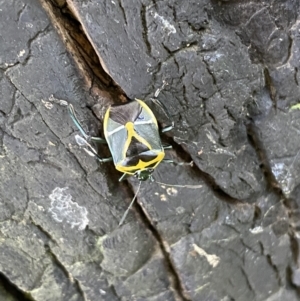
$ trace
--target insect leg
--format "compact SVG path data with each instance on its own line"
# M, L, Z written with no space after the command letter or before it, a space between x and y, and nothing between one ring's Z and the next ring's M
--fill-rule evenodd
M69 114L72 119L74 123L81 133L85 139L88 139L88 136L84 130L77 117L73 106L72 104L68 104L68 108Z
M101 163L105 163L113 161L113 158L112 157L102 158L98 155L96 156L97 160L99 160Z
M95 157L99 162L104 163L112 161L114 159L111 157L105 158L101 158L98 154L96 150L88 143L88 140L97 143L107 143L106 140L100 137L92 137L88 135L87 134L80 123L76 115L73 105L69 103L65 100L61 100L56 98L52 95L50 95L49 100L50 101L58 104L62 106L67 106L69 113L69 114L77 128L78 128L84 138L78 135L75 135L75 139L78 145L82 147L89 155Z
M174 122L172 122L172 124L163 128L162 129L161 131L162 133L167 132L173 129L174 127Z
M89 137L88 139L95 143L103 144L107 144L107 142L104 138L98 137L89 136Z
M171 124L167 126L162 129L162 132L166 132L172 130L174 127L174 122L173 122L170 114L168 110L164 104L157 98L160 93L168 83L165 81L163 81L163 84L161 88L157 89L155 93L154 94L154 98L151 98L151 102L152 100L156 105L160 107L160 108L171 122Z
M167 117L171 122L171 124L167 126L162 129L162 132L166 132L172 130L174 127L174 121L171 121L171 116L166 107L161 101L156 98L151 98L151 101L155 102L153 103L155 104L161 108L161 109Z
M127 177L131 176L131 175L124 173L123 174L119 179L119 183L120 182L126 179Z
M164 80L163 79L163 84L161 88L157 89L155 93L154 92L154 97L157 98L160 93L164 88L167 84L168 86L168 83Z
M56 98L52 95L51 94L48 101L56 103L62 106L67 106L68 108L69 114L72 119L74 123L86 140L89 140L96 143L102 143L106 144L107 143L106 140L100 137L92 137L87 134L80 123L76 115L73 105L69 103L65 100L61 100Z
M156 98L151 98L150 97L151 101L153 101L155 105L159 106L161 109L165 114L168 118L170 120L171 120L171 116L168 110L164 104L158 99Z
M96 159L102 163L104 163L112 161L114 159L111 157L105 158L101 158L98 154L96 150L87 142L87 140L82 137L78 135L75 135L75 139L78 145L82 147L86 152L88 154L91 156L95 157Z
M79 121L76 115L74 108L72 104L68 104L68 108L70 116L72 119L74 123L86 140L89 140L96 143L101 143L106 144L106 140L100 137L94 137L87 135Z

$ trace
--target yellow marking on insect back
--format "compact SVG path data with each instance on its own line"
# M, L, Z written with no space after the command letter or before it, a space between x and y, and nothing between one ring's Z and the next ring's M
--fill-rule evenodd
M122 152L122 157L123 159L119 162L115 164L116 169L121 172L132 175L138 170L143 170L149 168L149 167L154 168L163 160L165 154L163 150L158 150L155 158L151 161L145 162L140 159L136 165L132 166L123 166L122 162L126 157L127 152L133 137L134 137L141 143L146 146L149 150L153 149L147 140L141 136L135 131L134 127L135 123L131 122L127 122L124 126L127 131L127 138L123 147ZM150 118L151 119L145 120L149 123L155 124L158 130L157 121L153 113L149 107L141 100L135 99L141 106ZM108 125L110 118L110 108L108 108L105 114L103 122L104 132L105 138L109 143L109 136L113 134L112 131L108 132Z
M125 125L125 127L127 130L128 135L123 149L123 158L127 157L126 156L126 154L132 139L132 137L134 137L140 142L146 146L147 146L150 151L152 149L151 145L147 142L147 140L142 137L135 132L134 127L134 123L130 122L127 122Z
M107 133L107 128L109 117L110 111L110 107L109 107L106 112L104 117L103 124L104 131L104 135L107 141L108 141L107 138L108 140Z
M152 168L155 168L163 159L165 155L166 154L162 151L157 154L157 157L150 161L146 162L139 160L138 164L137 164L134 166L123 166L119 164L116 164L115 166L118 171L129 174L133 175L134 174L136 170L141 170L145 169L150 166L152 166ZM156 163L156 165L152 165Z

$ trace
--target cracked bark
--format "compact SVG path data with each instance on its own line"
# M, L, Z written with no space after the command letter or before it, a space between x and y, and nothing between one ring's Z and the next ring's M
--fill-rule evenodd
M90 10L88 24L81 2L69 0L55 5L49 2L41 1L62 38L68 51L63 50L64 55L71 53L83 77L76 83L85 82L88 87L88 93L77 90L68 94L79 110L101 116L95 109L113 102L127 98L121 87L131 98L136 92L146 96L150 94L149 87L154 87L161 78L171 77L170 90L162 92L162 97L177 119L178 127L174 135L174 157L193 157L198 169L188 169L173 167L162 167L156 176L164 182L184 181L183 189L168 190L162 185L149 184L144 186L136 208L146 240L152 241L168 267L157 279L171 279L146 296L143 291L151 290L152 279L144 267L153 264L153 253L143 254L130 235L134 228L131 222L120 229L115 228L119 217L126 206L123 199L132 195L131 186L117 184L117 174L109 167L94 168L91 162L67 147L71 136L60 132L49 117L51 111L43 111L40 100L49 96L37 86L38 96L19 80L18 74L28 69L38 55L35 46L52 34L51 25L47 25L27 39L27 57L1 68L10 78L15 89L36 109L43 122L58 141L68 149L60 155L65 159L58 165L54 162L45 163L32 161L27 162L32 176L41 169L52 171L45 175L57 175L70 168L70 173L54 181L48 188L41 175L37 177L41 192L33 189L29 177L26 188L27 203L25 213L29 216L28 220L56 244L51 253L65 272L64 279L73 274L78 300L97 300L97 294L104 300L117 300L129 298L146 298L150 300L195 300L231 298L238 301L253 300L253 292L257 301L267 300L282 290L282 297L290 294L289 301L297 297L292 289L286 290L286 286L292 283L293 279L282 280L283 270L291 266L291 274L297 265L298 253L297 227L292 225L298 211L297 187L288 194L283 183L274 170L273 160L287 160L294 157L287 169L287 179L294 176L298 159L292 152L283 156L273 156L271 145L273 141L268 136L266 117L270 119L271 127L278 131L277 121L266 105L253 110L251 100L262 102L261 83L256 84L257 76L265 71L264 88L277 106L282 108L282 94L277 93L279 79L282 75L270 59L264 69L249 60L247 51L236 38L234 31L226 27L227 16L232 8L239 9L239 1L214 6L203 0L204 11L193 2L186 7L188 14L174 6L167 10L158 2L151 8L160 13L160 22L156 23L157 33L146 28L147 5L143 4L141 20L144 29L141 39L145 45L139 49L146 49L147 72L134 74L130 68L118 72L107 53L101 52L101 43L105 44L90 26L94 24L100 27ZM64 224L60 230L47 215L38 211L48 209L46 199L53 184L71 185L74 200L82 206L87 206L92 219L87 230L76 235ZM267 269L271 266L269 292L264 291L255 280L255 271L239 265L234 259L231 248L235 248L242 259L251 250L258 262ZM194 244L201 246L205 254L213 254L221 260L218 267L212 268L203 257L188 247ZM130 10L119 2L128 35L139 30L131 26ZM172 19L179 34L173 41L165 26ZM258 8L248 19L244 26L257 21L265 9ZM14 162L18 167L19 160L8 150L3 154L9 158L3 162ZM24 5L16 12L20 23L30 6ZM89 262L104 262L106 269L86 268ZM221 37L217 32L220 28L216 20L224 16L225 20L221 27L224 32ZM88 108L81 108L77 95L87 99ZM292 78L297 87L297 67L293 61ZM198 191L184 191L191 183L200 187ZM288 59L292 61L295 45L290 43ZM134 63L142 66L144 61L136 54L133 58ZM148 275L138 285L129 277L140 277ZM127 60L119 53L112 53L121 63ZM95 171L99 172L100 184L92 181ZM25 286L15 274L15 283L18 288ZM288 215L289 231L279 223L281 219L285 223ZM272 248L273 244L284 249L280 255ZM248 133L245 129L247 123L257 125ZM191 47L186 47L190 40L184 40L187 35L193 35ZM197 56L204 64L194 68ZM240 52L228 47L230 43L241 48ZM48 147L39 149L47 159ZM290 125L290 129L298 130L295 119ZM208 54L213 56L210 64L203 57ZM145 79L149 71L154 72L152 80ZM218 114L223 111L217 106L222 102L226 115ZM113 80L102 70L112 70ZM294 245L290 247L286 241L287 234ZM40 300L43 288L34 295ZM247 28L248 39L251 43L251 29ZM237 276L240 268L245 282ZM115 192L118 186L122 190L120 197ZM235 152L235 160L225 156ZM286 253L293 250L293 261ZM131 44L123 44L123 49L127 51ZM112 253L119 247L120 257ZM61 129L66 132L70 125L63 125ZM14 176L7 171L2 178ZM211 140L204 134L206 129L211 135ZM124 279L118 275L118 271L127 275ZM94 287L101 287L100 293L93 291ZM113 34L108 44L114 45ZM216 43L212 42L214 36L220 38ZM111 12L107 1L106 14ZM241 68L235 67L240 62L245 65ZM31 251L26 250L22 256L27 256ZM29 148L31 142L23 137ZM224 61L218 61L221 56L227 57ZM107 21L116 20L117 16L113 16ZM80 168L75 170L70 161ZM78 243L78 254L73 242ZM272 211L275 204L280 210ZM282 207L279 199L285 199ZM141 286L149 281L149 287ZM264 166L257 172L262 161ZM53 73L59 76L62 70ZM131 214L127 221L134 220ZM135 252L140 255L127 256ZM259 253L260 248L268 251ZM170 295L161 297L162 292ZM201 19L194 17L194 11ZM263 110L262 118L258 109ZM263 54L259 59L267 59ZM243 290L251 294L245 296ZM200 25L206 20L205 27ZM50 152L50 158L56 155ZM45 258L40 254L37 258ZM114 81L120 84L120 89Z

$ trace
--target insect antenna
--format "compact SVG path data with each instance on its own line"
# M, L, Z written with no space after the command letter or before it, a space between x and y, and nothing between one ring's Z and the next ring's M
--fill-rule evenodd
M171 187L187 188L192 189L198 189L202 187L204 185L185 185L169 184L165 183L154 180L157 184L163 185Z
M122 217L119 223L119 225L120 227L123 223L126 217L134 202L137 196L141 186L141 181L139 181L139 185L137 190L130 204L125 212Z

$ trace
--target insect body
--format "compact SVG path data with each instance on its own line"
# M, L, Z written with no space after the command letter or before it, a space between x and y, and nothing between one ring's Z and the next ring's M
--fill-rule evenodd
M136 99L126 104L115 106L111 106L107 111L104 118L104 134L112 155L116 169L124 174L137 176L141 180L145 180L149 178L154 170L160 162L164 159L165 153L160 139L157 121L153 113L147 105L141 100Z

